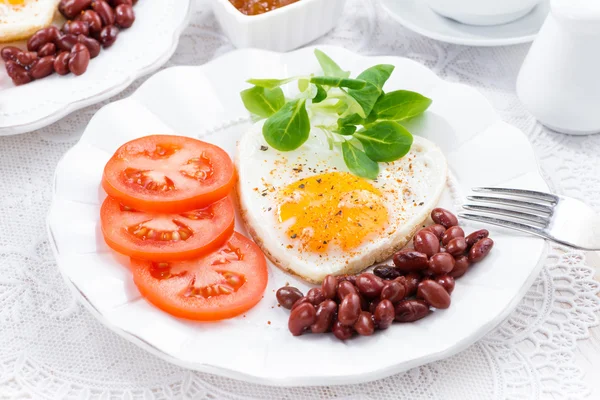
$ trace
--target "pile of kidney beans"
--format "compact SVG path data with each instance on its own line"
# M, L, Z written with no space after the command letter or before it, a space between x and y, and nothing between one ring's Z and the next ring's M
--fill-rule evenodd
M100 52L102 47L107 48L113 45L116 40L120 30L131 27L135 20L133 6L138 0L61 0L59 4L59 11L68 19L60 30L54 26L40 29L30 37L27 43L27 51L11 46L4 47L0 52L0 56L6 63L6 70L15 85L21 85L50 75L55 72L62 76L71 73L78 76L86 72L91 58L95 58Z
M371 274L367 272L356 276L337 276L327 275L320 288L311 288L305 296L296 288L287 285L277 291L277 300L282 307L291 310L288 325L290 331L295 337L306 332L319 333L332 332L339 340L347 340L357 333L362 336L372 335L376 329L385 330L394 322L413 322L428 316L431 308L446 309L450 306L456 278L463 276L472 264L480 261L488 255L494 244L487 230L478 230L465 237L463 229L459 227L457 217L445 209L437 208L430 214L435 224L422 229L413 238L414 249L405 249L396 253L393 258L394 265L376 267Z

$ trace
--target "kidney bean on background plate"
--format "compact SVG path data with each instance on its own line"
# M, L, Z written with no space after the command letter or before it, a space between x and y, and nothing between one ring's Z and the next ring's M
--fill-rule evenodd
M23 67L28 67L32 66L34 62L38 60L38 56L36 52L24 51L21 52L17 54L16 55L16 61Z
M464 237L456 237L450 241L446 247L446 251L453 256L458 256L464 253L467 248L467 246L466 241Z
M48 56L54 56L56 53L56 46L53 42L49 42L44 45L39 49L37 53L40 58Z
M464 255L461 255L455 258L455 264L453 269L450 273L451 277L457 278L462 277L467 271L471 263L468 259L468 256Z
M77 43L77 36L73 34L64 34L60 36L55 40L55 43L57 47L60 51L71 51L71 50Z
M81 35L79 35L77 39L79 43L84 44L88 49L90 53L90 56L92 59L98 56L101 50L101 46L99 42L93 38L87 36Z
M346 296L342 301L338 309L338 319L340 323L344 325L351 326L356 322L360 314L361 310L361 303L358 294L351 293Z
M306 296L304 296L296 301L293 305L291 309L292 310L293 310L299 306L305 303L311 304L312 305L309 300Z
M27 42L27 49L30 51L37 51L44 45L50 42L53 42L59 37L60 33L57 27L51 26L39 30L30 37Z
M389 281L391 282L386 282L381 292L381 300L388 300L392 302L392 303L396 303L404 299L406 292L406 288L404 284L399 281Z
M416 273L410 273L405 276L406 280L406 296L412 296L416 294L418 285L421 279L421 275L420 275Z
M308 292L306 296L311 304L317 306L323 302L326 298L321 288L311 288Z
M430 231L435 234L438 238L439 239L441 239L443 234L445 233L446 229L443 225L439 224L435 224L425 228L423 228Z
M89 27L89 23L79 20L72 21L66 21L62 28L63 33L67 34L82 35L88 36L90 34Z
M102 20L99 15L95 11L91 10L87 10L79 16L79 20L87 23L89 28L89 34L99 33L103 27Z
M105 49L113 45L117 39L119 33L119 29L113 25L109 25L103 27L99 35L98 40Z
M322 284L321 289L324 296L328 299L333 299L336 297L338 285L338 280L335 276L331 275L327 275L323 281Z
M348 295L354 293L354 294L358 294L358 290L357 289L351 282L347 281L343 281L339 283L338 287L337 296L340 301L340 302Z
M5 46L0 52L0 57L5 61L10 61L8 60L16 61L16 55L22 51L22 50L16 47L12 46Z
M131 27L135 20L135 14L132 5L122 4L115 7L115 21L118 26L125 29Z
M357 277L356 282L356 286L361 294L369 298L374 298L380 296L384 286L384 281L380 278L373 274L369 273L363 273Z
M84 10L90 7L92 3L92 0L60 0L58 8L60 13L68 19L73 19Z
M94 0L92 3L92 8L100 17L104 26L114 25L115 21L115 13L113 9L106 1L102 0Z
M333 334L340 340L344 341L349 339L353 336L354 332L354 328L352 326L348 326L341 324L339 320L335 320L332 329Z

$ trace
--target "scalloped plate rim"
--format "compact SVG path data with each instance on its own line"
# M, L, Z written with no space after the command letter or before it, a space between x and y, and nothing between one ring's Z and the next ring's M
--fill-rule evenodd
M56 245L49 217L57 202L56 189L56 170L53 185L53 198L49 214L46 220L46 226L53 254L56 258L58 267L65 281L74 294L93 315L103 324L119 335L164 360L182 367L226 377L259 384L287 387L301 385L307 386L328 385L336 385L367 382L387 377L424 364L450 357L464 350L483 337L493 329L513 311L536 279L545 262L549 249L548 241L543 241L544 245L536 265L521 286L518 292L499 314L486 324L449 348L398 364L354 375L345 375L336 377L328 376L299 376L276 378L254 375L237 370L215 366L205 363L196 363L183 361L155 347L150 343L134 334L112 323L87 299L85 295L60 266L58 249ZM417 64L431 72L440 83L471 89L469 85L446 81L442 79L425 66L412 60L400 57L392 56ZM495 125L509 127L521 131L498 118L495 122L490 124L487 129ZM80 141L65 153L57 165L60 165L65 157L84 142ZM264 52L278 54L283 54L262 50L242 49L237 52ZM228 53L220 57L212 60L205 64L217 63L232 53ZM541 173L540 166L536 158L537 173L547 187L547 184ZM481 93L477 91L482 100L493 110L492 106L489 102ZM128 97L135 99L136 91ZM373 58L368 56L356 55L362 58ZM322 49L333 46L317 46ZM203 68L203 66L195 66L194 68ZM306 51L305 48L297 51Z

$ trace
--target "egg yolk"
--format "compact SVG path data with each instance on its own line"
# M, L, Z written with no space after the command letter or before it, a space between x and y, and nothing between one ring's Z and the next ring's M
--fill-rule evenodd
M24 0L0 0L0 3L8 4L13 5L20 5L24 3L26 1Z
M287 231L289 238L300 242L303 249L318 253L325 252L329 246L334 244L347 251L356 248L371 236L384 230L388 220L388 212L381 196L381 192L365 180L349 173L333 172L314 176L294 182L280 191L278 201L278 214L280 223L294 219Z

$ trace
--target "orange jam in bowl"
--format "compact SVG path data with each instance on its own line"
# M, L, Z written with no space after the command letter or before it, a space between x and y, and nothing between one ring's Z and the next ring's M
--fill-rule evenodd
M265 13L285 6L294 3L299 0L229 0L239 11L246 15L257 15Z

